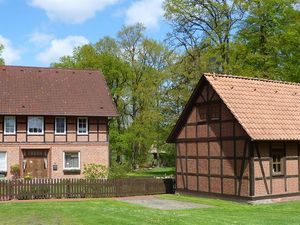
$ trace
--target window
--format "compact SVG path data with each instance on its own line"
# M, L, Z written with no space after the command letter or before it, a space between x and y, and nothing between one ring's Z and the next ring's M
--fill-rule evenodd
M271 143L271 148L272 166L272 174L275 175L283 175L284 173L284 163L285 151L285 147L283 143L281 142L273 142L275 143Z
M55 134L66 134L66 118L64 117L56 117L55 120Z
M43 134L44 132L44 119L43 117L39 117L31 116L33 117L28 117L28 134Z
M88 118L86 117L79 117L77 120L77 134L88 134Z
M16 125L15 116L5 116L4 119L4 134L15 134L16 132Z
M282 151L276 151L272 150L272 167L273 175L282 175L283 173L284 168L283 167L283 161L284 155Z
M6 152L0 152L0 172L6 172L7 170L7 158L6 154L7 156Z
M80 152L64 152L64 170L79 170L80 168Z

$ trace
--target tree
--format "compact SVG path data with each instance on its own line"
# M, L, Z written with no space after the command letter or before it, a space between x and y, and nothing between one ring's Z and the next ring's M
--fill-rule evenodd
M0 65L4 65L4 60L1 56L2 50L3 52L4 47L1 43L0 46Z
M104 37L94 44L86 45L75 49L72 56L62 57L59 62L52 64L52 66L59 67L67 67L91 69L98 69L102 71L105 76L114 101L118 109L120 116L110 121L110 144L113 159L120 163L124 157L134 168L147 161L151 145L162 146L166 138L160 134L165 128L168 122L161 111L163 102L161 98L162 94L165 90L164 84L167 78L166 68L169 64L169 60L171 53L164 44L148 38L144 36L145 29L140 23L132 26L124 26L118 34L117 38Z
M299 11L295 10L294 5L295 1L291 0L271 0L267 1L259 0L249 1L248 15L237 32L235 40L233 44L234 51L232 52L232 56L235 60L231 67L231 72L247 75L257 76L276 79L286 79L291 72L285 70L291 67L290 63L292 62L294 69L299 63L299 47Z
M247 4L240 0L226 1L228 0L214 0L210 1L204 0L165 0L165 17L170 22L173 29L173 32L169 34L169 39L177 46L183 46L185 50L194 60L198 61L202 53L209 53L211 56L206 59L208 63L214 62L214 68L209 68L217 72L226 72L226 67L230 61L230 45L231 35L237 24L242 20Z

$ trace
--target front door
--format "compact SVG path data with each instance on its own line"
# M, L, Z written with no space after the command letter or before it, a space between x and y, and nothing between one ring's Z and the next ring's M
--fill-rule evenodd
M33 178L46 178L48 174L48 168L47 170L48 164L47 158L48 152L47 150L24 150L24 160L23 162L24 176L29 176Z

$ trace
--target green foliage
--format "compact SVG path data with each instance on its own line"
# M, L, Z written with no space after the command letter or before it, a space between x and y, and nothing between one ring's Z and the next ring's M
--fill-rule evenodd
M32 180L33 178L31 174L27 174L28 175L24 176L24 179L27 180Z
M111 179L119 178L123 178L127 177L128 172L132 171L131 170L131 165L127 163L120 164L115 162L110 166L109 171L108 178Z
M128 174L129 176L138 177L166 177L173 176L175 173L175 168L173 167L156 167L158 168L153 168L141 169L134 171L133 171Z
M20 170L20 168L19 164L15 164L11 166L10 169L11 173L14 174L19 174Z
M92 179L100 179L107 178L108 174L108 170L107 167L101 164L92 163L90 164L86 164L84 165L83 176L84 174L85 178Z
M4 65L4 60L1 56L1 54L4 48L4 47L0 42L0 66L3 65Z
M298 80L290 77L295 76L294 72L299 71L299 58L299 37L300 33L299 12L294 9L294 1L288 0L272 0L270 1L249 1L248 15L243 22L236 34L235 40L232 44L234 51L232 52L233 62L228 68L234 73L252 76L285 80Z

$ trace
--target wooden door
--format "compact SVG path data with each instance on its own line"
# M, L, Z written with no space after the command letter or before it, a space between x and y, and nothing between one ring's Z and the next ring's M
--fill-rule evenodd
M47 164L47 152L42 150L30 150L25 152L24 153L24 161L25 165L24 176L30 175L31 177L36 178L47 178L48 173Z

